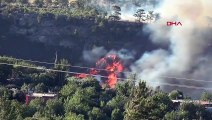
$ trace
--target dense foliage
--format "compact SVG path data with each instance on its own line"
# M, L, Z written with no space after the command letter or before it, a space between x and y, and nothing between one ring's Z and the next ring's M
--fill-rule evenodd
M177 106L171 101L175 99L184 99L182 92L175 90L168 94L160 90L154 90L147 86L145 82L141 81L135 84L133 78L130 80L118 83L114 89L110 89L103 85L101 86L97 80L92 77L89 77L81 79L73 77L73 74L69 74L57 71L68 71L69 67L63 65L71 65L68 61L64 59L57 61L56 60L54 65L45 66L33 64L29 62L8 57L0 57L0 120L123 120L139 120L143 119L156 120L178 120L203 119L208 120L212 119L211 115L203 106L189 102L184 103ZM116 40L122 36L122 40L127 46L129 40L133 41L132 36L136 36L139 37L139 32L141 28L142 24L140 24L133 26L122 27L122 25L114 24L110 24L116 21L120 20L121 11L121 7L116 5L112 7L112 14L108 15L108 13L88 4L90 0L5 0L0 0L0 11L3 19L12 17L17 18L22 15L32 14L36 16L36 20L38 24L42 23L42 20L49 17L52 21L52 17L59 23L69 22L71 21L76 24L81 24L80 21L84 19L94 21L94 24L88 27L92 35L107 36L107 45L114 48L112 42L116 42L117 46L121 46ZM32 91L40 93L57 93L58 97L54 99L50 99L46 102L41 98L35 98L26 106L25 95ZM136 22L151 22L155 17L152 11L145 12L143 9L138 9L134 15L137 19ZM73 39L78 46L82 45L86 41L81 38L85 36L77 29L76 29L70 33L69 37ZM9 23L6 22L17 21L14 19L8 19L12 21L0 22L0 26L8 29L0 29L1 38L4 39L9 28ZM203 100L212 100L212 95L206 92L204 92L201 98ZM97 39L93 44L99 46L106 43ZM33 25L26 22L27 23L20 27L29 28L33 26ZM54 71L47 70L46 67L53 69Z
M178 106L175 106L171 99L178 98L182 92L178 91L174 91L169 94L165 93L160 90L154 90L146 85L146 83L141 81L135 86L134 80L124 81L117 84L115 89L108 89L110 88L100 86L99 82L93 78L89 77L82 79L71 77L64 73L46 71L44 67L33 65L33 64L12 58L6 57L0 57L0 62L10 64L12 65L0 65L0 76L1 80L0 95L0 119L7 120L73 120L82 120L86 119L93 120L138 120L143 119L158 120L162 119L167 120L196 119L211 119L211 114L207 112L203 106L194 103L186 102ZM58 98L50 99L46 102L40 98L33 99L27 106L25 103L25 95L30 90L36 92L46 92L49 90L53 91L59 95ZM59 70L68 70L68 68L63 66L70 64L65 60L61 60L59 65L57 64L51 67L52 69ZM209 93L204 93L202 99L206 100L210 100ZM22 67L24 66L30 66L28 67Z
M103 20L106 19L110 21L117 21L121 19L120 14L121 16L121 7L117 5L113 5L110 9L111 10L106 10L100 7L98 7L95 5L89 3L93 0L0 0L0 7L5 5L4 12L6 14L8 14L15 10L16 11L21 11L25 13L35 13L39 14L40 18L37 19L41 19L43 15L47 14L51 14L55 15L56 20L59 16L65 16L69 18L72 17L86 19L95 20L99 19ZM154 13L154 11L147 11L146 13L144 9L139 9L135 12L134 16L138 18L137 22L146 22L144 21L150 22L156 18L158 17L158 13Z
M86 0L77 0L73 2L69 2L68 0L54 0L54 2L51 1L53 0L21 0L13 1L1 0L0 2L2 5L3 7L5 4L4 13L7 14L15 10L16 11L21 11L25 13L35 13L40 15L41 16L45 14L51 14L55 15L56 20L57 18L57 17L62 15L63 16L70 17L87 18L92 19L96 18L100 18L104 19L107 14L105 11L99 10L96 8L90 5L85 5L89 2Z

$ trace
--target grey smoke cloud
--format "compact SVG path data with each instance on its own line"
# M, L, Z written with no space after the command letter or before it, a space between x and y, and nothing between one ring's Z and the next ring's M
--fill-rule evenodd
M116 54L122 61L124 66L128 66L131 62L131 61L135 59L135 57L133 57L137 54L136 53L135 51L130 51L126 49L123 48L117 51L118 50L112 50L107 53L108 54Z
M84 50L83 53L83 60L87 62L88 63L94 63L103 56L107 53L107 49L106 51L104 47L96 47L91 50Z
M122 60L123 64L127 66L128 65L132 62L131 61L135 59L134 57L136 54L136 52L135 51L131 51L126 49L114 50L107 51L104 47L100 46L102 47L96 47L90 50L84 50L82 54L83 54L83 60L88 63L96 63L98 59L99 60L102 57L106 56L104 55L115 54Z
M161 49L150 51L152 52L147 52L138 60L130 67L133 72L139 73L138 76L147 81L162 82L170 83L170 80L159 77L164 75L167 76L172 76L185 77L199 79L211 80L212 76L211 74L212 63L211 65L212 58L212 54L204 54L211 49L212 37L212 27L208 25L208 20L205 16L212 17L211 9L212 1L210 0L186 0L188 1L180 0L164 0L161 4L156 10L160 12L161 16L161 19L152 24L150 24L143 30L149 30L151 33L151 38L153 43L158 44L165 44L169 46L169 50L165 50ZM170 27L166 26L166 21L179 21L184 25L181 27ZM190 84L186 83L189 81L181 80L175 80L175 83L178 83L186 85L202 85L202 83L189 82ZM205 84L204 87L211 87L211 85Z
M147 10L151 10L156 6L158 5L159 1L160 0L91 0L91 2L89 2L89 5L94 6L100 9L108 12L108 15L112 14L112 7L113 5L117 5L121 7L121 20L130 21L135 21L136 18L133 15L136 13L137 9L141 8Z

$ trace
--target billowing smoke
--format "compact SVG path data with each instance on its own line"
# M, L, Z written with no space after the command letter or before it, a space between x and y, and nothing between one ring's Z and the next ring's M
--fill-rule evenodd
M150 52L147 52L141 56L142 57L131 66L131 70L136 73L138 73L139 78L146 80L151 84L151 82L155 82L164 83L175 83L185 85L189 85L201 87L211 87L212 83L208 84L209 83L191 81L171 79L162 78L162 76L170 76L192 78L196 79L200 79L210 81L212 78L212 61L211 47L212 39L212 29L210 19L212 16L212 1L210 0L172 0L164 0L157 9L161 16L161 19L149 25L143 30L151 32L151 39L153 43L161 45L168 45L169 49L157 49ZM166 25L167 21L177 22L181 22L183 26L173 26L171 27Z
M85 61L87 63L92 64L96 63L96 61L100 59L100 58L106 56L104 55L109 55L114 54L118 56L121 60L124 66L129 66L135 58L133 57L137 54L136 53L135 51L131 51L126 49L114 50L107 51L103 46L99 47L96 47L91 50L84 50L83 53L83 61Z
M90 6L93 6L100 9L104 11L107 11L108 15L111 15L112 13L112 7L113 5L117 5L121 7L121 20L128 21L135 21L135 17L133 16L136 12L139 9L152 10L157 4L158 6L159 0L91 0L89 3ZM97 3L99 4L96 4Z
M90 64L94 63L103 56L107 53L107 50L104 49L104 47L96 47L91 50L84 50L83 53L83 60L87 62L88 63L92 63Z
M108 55L112 54L116 54L121 60L123 64L126 68L131 64L129 63L133 63L131 62L135 59L134 55L135 57L136 53L135 51L130 51L126 49L121 49L117 51L116 50L112 50L107 53Z

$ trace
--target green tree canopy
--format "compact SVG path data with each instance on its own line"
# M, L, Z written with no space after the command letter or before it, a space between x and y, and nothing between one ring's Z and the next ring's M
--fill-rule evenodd
M130 95L131 99L126 103L125 110L125 114L124 119L128 120L132 120L149 119L155 120L162 119L165 115L166 113L172 110L172 102L169 98L167 94L160 92L158 92L154 94L153 93L151 89L147 87L145 82L140 82L134 89L132 92L131 97Z
M182 92L178 90L174 90L170 92L169 95L170 99L174 100L179 99L183 99L184 97Z
M107 115L106 117L105 113L101 112L103 111L99 109L100 108L94 107L93 108L90 112L89 110L88 117L89 115L89 120L108 120Z
M19 119L19 120L23 119L22 116L23 111L22 107L17 101L13 100L7 100L0 98L0 119L3 120L10 120Z
M65 120L85 120L84 117L84 115L80 114L76 115L78 114L72 112L68 113L67 113L65 117Z
M208 92L204 91L206 92L203 92L201 96L201 100L207 101L211 101L212 99L212 94Z
M136 21L141 22L142 22L146 21L146 17L145 14L146 14L144 9L138 9L134 15L137 19Z
M121 19L120 14L121 16L121 7L120 7L116 5L112 6L113 11L112 15L109 16L109 20L116 21L120 20Z
M8 78L9 78L10 75L11 77L12 71L13 66L4 65L0 65L0 83L5 84L6 83Z
M46 104L46 105L45 109L47 116L51 117L52 116L60 116L64 115L64 107L62 101L57 99L49 99Z
M123 112L119 111L121 110L117 108L113 110L111 116L111 120L122 120L123 118Z

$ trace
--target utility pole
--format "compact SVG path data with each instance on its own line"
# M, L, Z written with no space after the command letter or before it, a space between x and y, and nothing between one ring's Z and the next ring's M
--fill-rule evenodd
M58 60L57 51L55 53L55 57L54 66L56 69L56 66L58 62Z
M134 87L136 83L136 74L132 74L129 76L130 84Z

